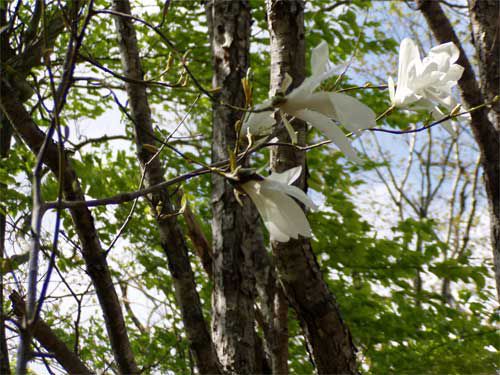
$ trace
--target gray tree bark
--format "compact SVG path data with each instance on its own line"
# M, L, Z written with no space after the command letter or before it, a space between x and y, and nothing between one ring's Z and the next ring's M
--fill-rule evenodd
M172 276L177 300L180 307L190 346L194 354L199 371L204 374L215 374L220 373L219 365L210 334L202 313L201 302L195 286L194 275L189 261L187 246L175 215L170 215L175 211L170 199L168 189L151 194L150 199L153 211L158 213L156 218L161 244L167 257L169 269ZM127 93L133 121L138 158L142 169L145 173L145 183L146 187L164 182L164 172L158 157L154 158L155 152L144 146L156 144L147 94L146 85L139 83L130 82L125 83ZM143 75L135 30L130 19L126 17L115 16L115 23L120 46L121 58L125 76L137 82L143 79ZM130 4L128 0L114 0L113 5L114 11L127 15L131 14Z
M289 302L296 311L305 334L318 374L352 374L357 372L355 351L349 331L342 319L334 298L323 279L309 240L299 239L284 243L274 242L273 249L277 264L278 274ZM272 95L280 90L286 72L293 78L291 89L298 86L305 78L304 2L300 0L267 0L267 13L269 29L271 37L271 89ZM306 179L307 168L305 154L289 147L277 147L273 150L272 167L274 171L280 172L299 165L303 167L303 174L296 184L303 189L307 190ZM294 121L293 125L298 134L298 142L305 145L307 125L300 121ZM281 141L289 141L286 131L282 128L279 135Z
M485 98L493 99L495 95L499 95L499 68L498 57L500 33L498 25L499 3L495 0L470 1L470 15L475 37L475 43L479 58L481 85L478 84L474 71L452 25L438 2L426 0L417 0L417 5L424 16L434 36L439 43L453 42L460 50L460 56L457 63L465 68L464 73L458 83L460 89L463 102L469 109L485 103ZM499 102L494 104L492 117L496 123L489 119L489 108L482 108L471 113L471 126L474 137L479 147L490 214L490 225L498 300L500 301L500 127L498 123L499 115Z
M257 250L265 252L257 211L247 198L243 198L243 206L239 205L234 195L233 186L224 178L216 174L212 174L212 190L213 276L214 288L212 298L213 311L212 328L215 345L225 372L233 374L254 374L257 370L254 302L255 298L254 258ZM228 149L234 149L237 136L235 126L236 122L241 119L242 113L224 106L221 102L241 107L245 107L245 99L241 79L245 77L249 63L250 11L248 1L235 1L211 0L206 3L206 11L211 43L213 70L213 86L222 88L216 95L213 107L212 162L229 159Z

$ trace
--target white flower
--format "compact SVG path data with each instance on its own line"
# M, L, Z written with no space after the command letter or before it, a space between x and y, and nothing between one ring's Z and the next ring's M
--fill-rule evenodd
M429 109L438 120L444 116L437 106L441 105L451 110L456 104L452 97L451 90L463 74L464 68L455 63L458 59L460 52L458 48L451 42L439 45L430 50L428 55L422 61L417 47L411 39L406 38L401 42L399 55L398 82L396 90L393 79L389 76L388 85L391 102L394 107L406 107L411 106L416 109Z
M306 237L310 237L312 233L311 228L302 209L292 197L300 201L306 206L314 210L317 208L312 201L302 190L295 186L291 185L301 174L301 167L299 166L288 170L282 173L274 173L262 180L252 180L241 184L241 187L254 203L264 223L270 234L270 239L286 243L291 238L298 239L299 235Z
M311 61L312 75L304 80L302 84L285 97L283 101L277 104L292 139L294 135L287 123L285 113L307 122L322 132L340 148L351 160L359 162L360 160L356 153L352 148L348 139L340 128L332 120L336 121L352 132L375 126L375 114L371 109L356 99L347 95L333 92L315 91L322 82L334 75L334 68L329 58L327 43L323 41L312 50ZM270 133L275 122L271 111L251 114L243 125L244 129L254 135L265 135ZM291 83L291 77L287 75L282 87L282 92L286 91ZM271 106L273 100L268 100L255 108L262 109Z

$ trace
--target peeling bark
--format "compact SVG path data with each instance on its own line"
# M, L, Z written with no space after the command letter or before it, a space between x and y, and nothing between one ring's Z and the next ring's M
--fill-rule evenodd
M324 281L309 240L299 239L284 243L274 242L273 246L279 277L290 305L296 310L306 337L318 374L352 374L357 372L355 351L349 331L342 319L334 298ZM271 92L275 93L280 90L286 72L293 78L292 89L300 84L305 76L304 2L300 0L267 0L268 23L271 37ZM289 147L277 147L273 150L272 167L274 171L280 172L299 165L303 167L303 174L296 184L306 191L306 166L305 153ZM294 121L293 125L298 134L298 141L301 145L305 144L307 125L301 121ZM281 129L279 136L281 141L289 141L286 130Z
M499 4L497 0L491 0L470 1L471 22L474 30L476 50L478 51L482 92L476 79L474 71L464 50L449 20L437 1L417 0L418 7L424 16L434 36L439 43L453 42L460 50L460 57L456 63L464 67L464 73L458 83L461 93L463 103L469 108L484 104L485 96L490 99L499 94L499 70L498 53L500 49L498 45L500 36L498 26ZM494 104L494 114L490 117L495 118L496 126L489 118L489 108L482 108L471 113L471 126L474 137L479 147L490 214L490 225L498 300L500 301L500 127L498 123L500 103Z
M216 374L220 373L219 365L210 334L202 313L201 302L195 286L194 276L188 256L187 246L175 216L171 215L174 210L168 190L164 190L151 194L150 199L153 212L157 213L156 221L160 237L161 245L166 255L175 290L177 302L180 307L187 336L199 370L203 374ZM156 145L152 123L151 114L145 85L131 81L124 84L128 95L134 127L138 158L142 169L145 173L145 185L149 186L164 182L164 172L159 159L152 157L156 154L144 145ZM121 58L125 76L136 81L143 79L143 75L135 30L130 18L115 16L115 23L120 46ZM114 11L131 15L129 0L114 0L113 5ZM165 219L161 216L170 216Z
M244 204L242 208L235 198L232 185L223 177L213 174L212 180L213 234L213 273L214 289L212 297L213 307L212 331L219 358L226 372L233 374L253 374L256 370L254 312L255 295L254 262L256 248L264 249L263 241L256 210L247 198L243 198ZM218 101L242 107L246 105L241 80L245 77L249 62L250 12L248 1L234 1L212 0L207 2L206 9L211 44L213 68L213 86L222 88L216 97ZM236 141L235 123L242 117L242 113L231 109L218 103L213 104L212 162L228 159L228 148L233 149Z

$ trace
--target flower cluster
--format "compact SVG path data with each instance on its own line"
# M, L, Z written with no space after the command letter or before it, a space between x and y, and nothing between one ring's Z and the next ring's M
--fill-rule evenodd
M301 85L293 90L276 104L279 109L282 118L289 131L291 139L294 139L293 129L289 126L286 114L305 121L323 133L352 161L360 162L359 158L352 148L348 139L337 123L342 124L347 130L354 132L375 126L375 114L371 109L353 97L341 93L321 91L315 91L323 81L331 77L335 70L330 60L327 44L323 41L311 51L311 65L312 75L304 80ZM265 111L251 114L243 125L243 130L257 136L269 134L275 122L272 111ZM282 93L286 92L292 82L291 77L287 75L282 87ZM274 103L269 100L256 107L257 109L269 107Z
M291 77L287 75L281 88L283 96L267 100L254 108L261 112L252 112L245 120L242 127L244 133L249 133L254 137L269 136L275 125L274 110L266 110L273 107L278 111L292 141L296 143L296 135L288 120L289 116L303 120L324 134L352 161L359 162L359 158L339 124L352 133L376 126L376 116L370 108L353 97L337 92L316 91L322 82L334 75L334 67L330 60L327 44L323 41L311 51L311 76L307 78L295 89L285 95L292 82ZM452 43L442 44L431 49L423 61L414 42L409 39L403 39L400 48L397 89L393 80L389 76L388 85L392 108L429 109L438 120L444 116L439 105L449 110L455 106L451 91L461 76L464 69L456 63L459 56L459 49ZM243 183L239 186L249 196L256 206L272 240L287 242L291 238L310 237L312 232L304 212L293 198L301 202L308 208L317 209L310 198L299 188L291 185L301 175L301 167L294 167L282 173L273 173L268 178L261 177ZM450 125L444 124L451 133Z
M440 109L439 104L450 111L456 104L452 96L452 89L463 74L464 68L455 63L459 57L460 51L452 42L433 47L422 61L417 47L411 39L406 38L401 43L400 47L397 89L391 76L388 81L389 92L392 106L401 108L408 107L431 110L435 118L440 119L443 115Z

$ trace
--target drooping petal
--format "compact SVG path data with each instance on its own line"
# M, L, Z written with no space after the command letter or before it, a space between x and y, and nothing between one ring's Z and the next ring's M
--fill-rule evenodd
M305 237L310 237L312 233L311 228L303 210L300 207L294 200L285 194L278 192L277 191L263 191L263 195L270 201L274 203L274 205L267 205L268 212L266 216L273 223L283 232L287 234L292 238L297 239L299 234ZM279 209L275 209L276 206Z
M455 130L453 128L450 120L447 120L441 123L440 123L448 133L452 136L456 136ZM437 122L447 116L445 115L437 106L432 109L432 113L433 117Z
M335 110L337 120L349 130L353 132L362 129L372 128L376 126L376 116L372 109L367 106L355 98L341 93L329 93L330 98Z
M260 183L256 181L250 181L241 185L243 189L254 203L265 225L269 232L272 239L282 242L287 242L291 237L287 234L286 223L281 223L278 221L283 219L279 213L279 209L275 203L260 193Z
M335 108L332 103L330 98L329 93L321 91L310 94L295 95L292 93L285 103L281 107L282 110L287 113L294 116L294 112L304 109L309 109L313 111L319 112L327 116L332 118L336 118Z
M302 167L301 166L297 166L280 173L276 172L274 172L266 178L269 180L272 180L281 183L289 185L296 181L300 176L302 171Z
M351 146L348 139L339 127L334 124L329 118L318 112L311 111L306 109L295 113L295 116L307 122L312 126L324 133L326 137L330 139L350 160L361 164L361 160Z
M270 191L281 192L286 194L295 198L301 202L307 207L314 211L318 209L318 208L310 198L304 191L297 187L293 185L284 184L279 182L273 181L268 178L261 182L261 187L262 191Z
M312 49L311 56L311 66L312 76L319 76L324 73L327 67L329 60L329 51L327 43L325 41L321 41L319 45Z
M299 234L305 237L311 237L311 229L304 212L296 202L285 194L277 191L262 189L262 184L265 180L260 182L256 181L250 181L241 185L243 189L250 197L255 204L262 218L265 225L269 231L271 239L282 242L286 242L291 238L297 239Z

